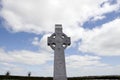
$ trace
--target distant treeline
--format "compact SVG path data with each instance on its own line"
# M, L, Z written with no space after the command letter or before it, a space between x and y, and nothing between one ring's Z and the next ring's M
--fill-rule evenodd
M32 77L28 76L30 77L26 76L10 76L4 75L0 75L0 80L53 80L53 78L51 77L36 77L30 76ZM87 76L83 77L69 77L68 80L98 80L96 79L101 80L120 80L120 76Z

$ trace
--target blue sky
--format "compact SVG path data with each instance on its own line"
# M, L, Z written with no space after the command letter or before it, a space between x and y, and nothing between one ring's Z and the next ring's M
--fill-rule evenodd
M0 72L1 70L0 75L2 75L9 71L14 75L27 75L28 72L31 71L33 76L52 76L53 72L53 51L47 45L47 37L51 35L54 31L54 25L57 23L61 23L63 26L63 31L70 37L72 42L71 46L67 48L65 52L66 57L67 73L68 76L78 76L101 75L119 75L120 73L120 69L119 71L120 65L120 50L119 52L120 44L120 37L119 39L120 29L119 27L120 23L120 1L118 0L87 0L83 1L81 0L77 0L73 2L70 0L68 3L68 0L60 0L62 1L56 0L45 0L47 1L39 0L36 1L32 0L25 0L27 1L21 0L1 0L0 2L0 6L2 6L0 10L0 57L1 55L0 64L0 68L1 66Z

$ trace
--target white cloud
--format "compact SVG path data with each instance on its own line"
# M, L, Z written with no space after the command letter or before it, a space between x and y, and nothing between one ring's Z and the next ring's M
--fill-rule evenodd
M78 22L80 22L82 25L84 21L88 20L91 16L93 17L97 16L101 16L102 14L117 10L119 6L119 4L111 5L108 3L105 4L101 9L100 4L103 2L108 0L74 0L76 1L68 0L35 0L37 1L31 0L2 0L3 7L1 11L1 16L6 20L8 25L10 25L6 27L9 28L13 30L15 32L22 32L20 31L29 32L38 33L47 32L51 32L52 29L53 31L54 25L54 24L59 23L63 24L66 27L71 28L70 25L74 25Z
M103 19L107 17L105 16L97 16L93 18L92 21L102 20Z
M41 53L37 52L34 52L25 50L17 51L13 51L5 52L2 48L0 51L0 57L1 55L0 61L3 62L13 62L22 64L35 65L45 64L46 62L52 60L52 55L44 51L40 52Z
M1 71L5 73L7 71L13 72L10 74L14 74L23 75L27 74L28 71L32 71L32 75L35 75L52 76L53 68L52 64L49 64L45 62L50 61L54 62L52 61L53 59L53 55L49 53L49 54L45 52L41 53L43 52L39 53L25 50L17 51L12 51L6 52L2 49L0 49L0 57L1 55L0 62L0 66L4 65L4 69L2 70ZM68 73L70 73L69 70L78 69L79 72L79 68L81 69L83 67L96 66L100 67L98 66L106 66L107 64L100 62L101 58L97 56L93 56L87 55L83 56L77 55L71 55L66 57L66 63L68 71ZM30 68L30 64L33 67L35 67L35 65L39 65L39 68L34 68L34 69L31 70L31 69L21 65L23 64L27 64ZM39 73L39 71L43 71L43 73ZM22 66L17 65L19 64ZM13 64L16 63L18 64ZM37 69L37 71L35 70ZM3 74L2 72L1 74ZM76 72L75 73L76 75Z
M0 56L1 56L0 60L0 64L2 73L0 73L0 74L4 74L8 71L10 71L12 75L25 75L23 76L27 75L27 72L31 71L33 76L40 76L38 75L45 76L52 76L53 68L53 56L50 54L43 52L45 53L38 53L30 51L25 50L19 51L12 51L6 52L2 49L0 49ZM72 56L67 56L66 59L66 63L68 71L68 75L70 73L69 70L78 69L78 71L83 67L97 66L98 67L105 66L108 64L105 64L101 62L100 63L101 58L97 56L91 56L87 55L83 56L77 55L70 55ZM52 61L52 63L51 64L45 63L48 61ZM27 64L28 65L23 65L23 64ZM40 73L41 72L43 73ZM76 75L76 72L75 73Z
M120 30L120 26L119 28L120 23L120 19L119 18L115 20L110 22L103 25L102 26L101 28L95 28L92 30L86 31L86 35L84 35L82 42L80 44L79 50L84 52L93 53L98 54L96 55L107 56L120 56L120 49L119 51L120 47L120 36L119 38Z
M90 19L88 18L94 17L94 19L99 19L103 18L103 14L106 13L114 11L117 11L119 7L119 3L112 5L109 4L109 2L106 2L103 7L100 7L100 4L105 1L108 1L106 0L74 0L76 1L68 0L35 0L37 1L31 0L3 0L2 3L3 7L0 13L1 16L6 20L6 24L7 24L6 28L13 31L14 32L26 32L39 34L44 33L53 32L54 30L54 24L59 23L63 24L64 29L64 33L65 33L72 38L72 43L79 40L82 37L80 36L84 36L84 30L82 27L78 27L81 26L86 21ZM80 25L78 26L77 22L78 23L79 21Z
M52 55L45 52L41 53L43 52L39 53L25 50L17 51L12 51L6 52L2 49L0 49L0 57L1 55L0 62L0 75L4 75L7 71L9 71L11 75L27 76L29 71L30 72L32 73L32 76L52 76L53 68L52 63L50 64L46 63L49 61L53 62L51 61L53 61L53 57Z
M27 71L25 72L25 68L22 67L13 63L8 62L4 62L0 60L0 72L1 70L0 75L5 75L7 71L8 72L9 70L11 76L12 75L19 75L23 73L26 72L24 73L29 72ZM2 55L2 57L3 57L3 56ZM23 75L24 75L25 74L23 74Z
M35 46L39 46L39 38L38 37L34 37L33 41L32 42L33 45Z
M40 51L43 50L41 51L45 51L49 53L53 53L53 50L50 48L51 47L47 45L47 38L50 37L51 34L46 34L42 36L43 37L39 39L38 37L34 37L34 38L32 42L32 43L34 46L38 46Z
M66 58L67 62L67 66L71 68L77 68L81 67L94 66L106 66L107 64L100 62L101 58L97 56L93 56L87 55L83 56L77 55L71 55Z
M120 73L120 65L114 66L116 65L113 66L98 66L100 67L96 66L98 67L94 66L85 67L71 68L67 68L67 70L68 76L72 76L76 77L81 76L89 76L87 75L92 76L100 75L99 76L108 74L106 75L119 75Z
M120 65L111 65L101 61L102 59L101 57L97 56L93 56L87 55L83 56L79 55L71 55L67 57L66 56L67 68L67 75L70 76L78 77L79 76L86 76L90 75L88 76L103 75L119 75L120 73L120 69L119 71Z

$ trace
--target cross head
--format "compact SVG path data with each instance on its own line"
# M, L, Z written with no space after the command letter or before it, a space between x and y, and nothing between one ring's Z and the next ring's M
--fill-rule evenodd
M66 36L68 35L65 35L62 31L62 25L58 24L56 24L55 27L55 33L54 33L49 37L48 38L47 42L48 40L48 46L49 46L54 50L59 47L60 48L64 49L71 44L70 39L71 38Z

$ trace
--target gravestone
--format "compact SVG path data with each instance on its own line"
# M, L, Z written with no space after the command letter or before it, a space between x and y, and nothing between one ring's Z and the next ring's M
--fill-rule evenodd
M67 80L66 72L65 57L64 51L68 45L69 46L71 44L70 37L67 37L62 31L62 25L58 24L56 24L55 27L55 33L54 33L49 37L48 38L47 42L48 40L48 46L50 46L54 51L54 75L53 80Z

